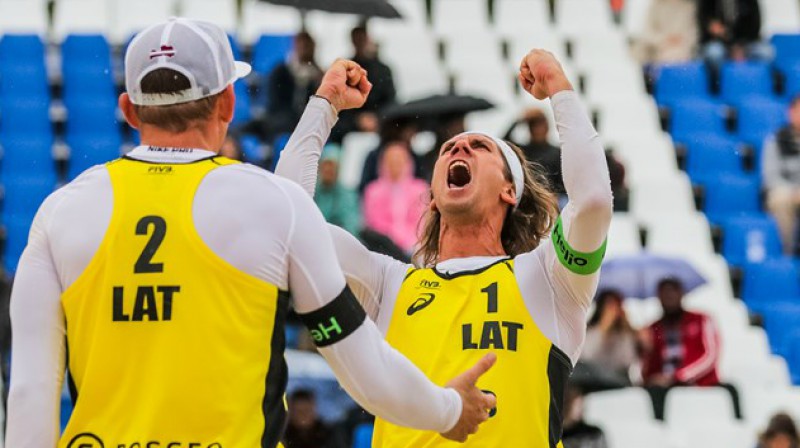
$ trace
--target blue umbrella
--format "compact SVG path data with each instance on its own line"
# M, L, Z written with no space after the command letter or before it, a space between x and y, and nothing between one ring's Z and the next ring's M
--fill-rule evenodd
M705 279L699 274L691 264L682 259L649 254L645 252L638 255L614 258L605 262L602 268L598 290L611 289L617 290L627 297L645 298L655 296L658 283L665 278L672 278L681 282L686 293L706 283Z

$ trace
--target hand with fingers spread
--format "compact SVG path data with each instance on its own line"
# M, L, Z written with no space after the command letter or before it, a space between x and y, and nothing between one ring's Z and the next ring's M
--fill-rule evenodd
M561 65L552 53L539 49L533 49L523 59L521 63L518 78L523 88L537 99L542 100L550 97L563 90L574 90Z
M318 95L328 100L337 111L362 107L373 87L367 78L367 72L358 64L349 60L337 59L326 72L316 93Z
M489 411L496 406L496 397L491 394L485 393L476 387L476 383L480 377L490 369L496 361L496 355L490 352L468 370L449 382L446 386L457 391L462 399L462 410L461 415L457 423L450 431L441 434L444 438L460 442L466 441L468 436L477 432L478 426L489 418Z

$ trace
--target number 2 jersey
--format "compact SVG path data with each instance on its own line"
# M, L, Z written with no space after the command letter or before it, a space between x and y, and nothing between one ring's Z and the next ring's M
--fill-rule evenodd
M193 198L203 178L212 170L235 162L221 157L212 157L185 164L157 164L123 158L107 164L115 199L110 224L101 245L82 275L61 295L66 322L68 365L75 408L58 446L135 446L140 445L213 447L276 446L285 422L283 396L286 380L283 325L288 308L287 297L276 286L238 270L210 250L197 233L192 218Z

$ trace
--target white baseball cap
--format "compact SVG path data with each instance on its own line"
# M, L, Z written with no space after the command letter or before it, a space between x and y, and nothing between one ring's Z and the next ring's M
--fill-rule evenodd
M229 40L223 29L212 23L182 18L171 18L166 22L154 25L138 33L130 43L127 49L125 59L125 79L127 92L133 104L145 106L159 106L183 103L197 100L217 94L238 79L248 75L251 71L251 66L246 63L234 60ZM169 69L177 71L187 77L191 85L188 89L167 93L142 93L141 81L148 74L157 69Z

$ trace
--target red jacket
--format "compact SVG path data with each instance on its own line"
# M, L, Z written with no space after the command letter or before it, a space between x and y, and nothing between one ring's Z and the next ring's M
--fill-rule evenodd
M680 324L682 352L682 359L676 370L674 378L678 383L702 386L718 385L719 381L717 370L717 366L719 354L719 337L712 320L706 315L684 311ZM664 320L661 319L650 326L649 330L653 343L652 350L643 362L643 376L646 381L653 376L662 373L667 349Z

